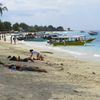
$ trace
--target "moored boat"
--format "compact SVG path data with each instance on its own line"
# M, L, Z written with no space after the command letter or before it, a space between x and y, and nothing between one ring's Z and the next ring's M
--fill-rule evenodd
M94 31L90 31L89 33L88 31L88 34L93 35L97 35L98 33Z
M61 46L74 45L74 46L77 45L83 45L89 42L93 42L91 41L95 40L95 38L91 38L87 39L86 36L79 35L81 36L66 36L52 37L48 42L49 44L53 44L55 46Z

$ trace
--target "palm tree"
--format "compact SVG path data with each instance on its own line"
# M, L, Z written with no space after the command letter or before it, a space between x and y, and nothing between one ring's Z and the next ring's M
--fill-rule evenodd
M2 17L3 11L8 11L7 7L4 6L4 8L2 3L0 3L0 4L0 14Z

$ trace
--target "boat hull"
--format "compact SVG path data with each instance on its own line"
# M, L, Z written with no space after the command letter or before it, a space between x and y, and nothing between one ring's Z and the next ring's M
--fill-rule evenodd
M68 41L64 42L57 42L51 43L55 46L62 46L73 45L73 46L80 45L84 45L86 43L83 41L76 41L78 42L74 41Z
M86 40L86 43L89 43L95 40L97 38L94 38Z

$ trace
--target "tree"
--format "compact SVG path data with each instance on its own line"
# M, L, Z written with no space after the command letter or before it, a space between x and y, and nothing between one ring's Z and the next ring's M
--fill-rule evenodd
M36 25L34 27L34 32L38 32L39 31L39 27L40 26Z
M29 26L29 30L28 28L29 32L34 32L34 27L33 26Z
M47 26L44 26L43 31L47 31Z
M49 25L47 29L49 31L54 31L54 27L51 25Z
M20 28L24 29L22 30L25 31L29 31L29 26L28 25L24 23L20 23Z
M58 26L60 27L57 27L57 31L64 31L63 27L62 26Z
M0 31L4 31L5 27L4 28L4 24L1 20L0 23Z
M19 31L20 26L18 25L20 24L17 23L13 24L13 30L15 31Z
M4 25L5 30L10 31L12 29L11 24L12 23L6 21L3 23Z
M0 4L0 14L2 17L3 11L8 11L7 7L4 6L4 8L2 3L0 3Z

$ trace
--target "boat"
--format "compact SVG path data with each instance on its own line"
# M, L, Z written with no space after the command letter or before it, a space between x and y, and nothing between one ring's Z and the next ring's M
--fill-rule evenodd
M85 33L85 31L81 30L80 33Z
M39 42L37 41L42 42L47 41L47 40L52 38L53 37L57 37L58 34L34 34L36 35L32 34L26 34L25 36L21 36L17 38L18 40L31 41L35 41Z
M34 34L27 34L24 36L25 35L20 35L17 39L21 41L21 40L25 40L32 39L35 37Z
M88 33L88 34L93 35L97 35L98 33L99 32L91 31L89 32Z
M85 44L93 41L94 39L95 41L95 38L91 38L87 39L86 36L80 35L78 36L64 36L52 37L48 42L48 43L53 45L56 46L61 46L74 45L74 46L77 45L85 45Z
M21 40L28 41L32 41L43 42L47 40L46 38L38 36L30 35L29 34L27 35L18 37L17 39L21 41Z
M30 38L26 39L28 38L24 39L24 41L31 41L40 42L44 42L48 40L41 37L40 38L38 37L39 38L33 37L35 38Z

